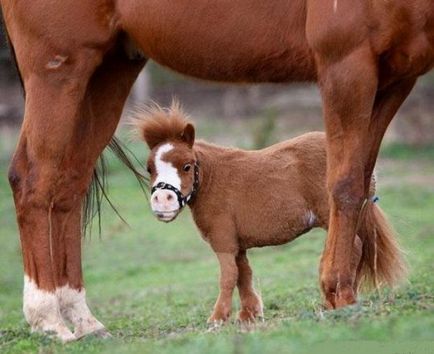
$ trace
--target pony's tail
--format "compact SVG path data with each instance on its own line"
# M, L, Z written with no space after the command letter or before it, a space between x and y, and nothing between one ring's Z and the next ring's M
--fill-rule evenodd
M395 286L405 279L407 275L407 267L403 255L396 238L396 234L381 208L370 198L362 208L359 224L358 235L362 242L362 254L359 266L359 272L358 277L363 283L364 288L378 288L383 285L387 285L391 287Z

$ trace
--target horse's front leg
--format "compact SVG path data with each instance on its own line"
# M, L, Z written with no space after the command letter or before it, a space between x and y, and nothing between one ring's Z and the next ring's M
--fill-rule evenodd
M241 309L238 315L238 319L241 323L246 322L254 322L258 318L263 318L263 306L261 297L258 295L253 286L252 274L252 270L247 259L246 250L241 250L236 257L236 262L238 269L238 280L237 284L241 303Z
M236 258L236 253L230 252L231 253L217 252L216 253L220 266L220 282L219 280L220 290L219 295L214 307L213 311L207 322L212 325L220 325L227 321L230 317L232 309L232 299L234 288L236 287L238 278L238 270L235 258Z
M144 62L138 61L130 61L120 49L106 56L89 81L83 107L82 115L89 123L82 137L81 146L85 145L90 152L89 158L93 167L96 159L112 137L122 112L123 107L131 86L143 66ZM75 338L79 338L91 333L104 337L109 335L102 324L94 317L88 308L82 276L81 263L81 207L75 211L74 216L69 218L65 225L65 243L64 247L67 252L66 265L67 284L57 291L61 313L64 319L73 325Z
M33 36L41 30L22 25L9 26L12 41L16 50L19 67L23 77L26 91L25 116L19 142L9 170L9 180L13 190L22 247L25 278L24 285L23 308L26 319L34 331L51 332L63 341L74 340L87 333L98 331L105 333L102 324L96 320L87 307L81 269L81 212L82 202L91 180L95 163L102 150L110 140L118 122L123 103L140 67L128 68L122 51L113 49L107 58L105 52L111 42L111 28L100 28L94 39L90 31L75 27L76 23L55 21L44 26L55 26L60 23L62 27L57 33L72 33L65 40L55 36L47 38ZM15 11L22 11L18 17L25 22L26 8L20 3ZM66 7L57 13L68 20ZM39 25L37 20L27 18L33 26ZM74 326L74 333L67 327L68 321ZM8 25L14 17L6 16Z
M92 176L93 165L88 156L88 152L79 138L82 126L86 123L81 120L81 109L88 79L98 63L92 55L78 55L74 60L80 68L71 69L61 68L66 76L70 76L71 80L61 80L61 73L45 73L25 76L26 97L25 116L20 138L9 172L9 179L13 190L20 233L25 275L23 305L24 315L34 331L53 332L63 341L76 339L62 319L58 296L60 290L69 285L68 273L72 270L71 258L75 258L78 251L67 247L68 240L76 238L80 239L80 215L81 203ZM72 284L82 290L81 277ZM73 270L80 274L82 268Z

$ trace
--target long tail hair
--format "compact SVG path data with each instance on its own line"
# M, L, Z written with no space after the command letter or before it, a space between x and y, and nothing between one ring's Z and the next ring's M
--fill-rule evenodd
M407 267L403 255L396 238L396 233L381 209L376 203L369 199L362 208L359 221L358 235L361 239L362 243L362 251L361 260L359 266L359 279L362 280L364 288L378 288L383 285L387 285L393 287L406 278L407 272Z
M108 196L107 173L107 169L103 152L100 157L95 167L92 180L83 203L82 233L85 235L87 230L91 230L91 224L95 217L97 217L98 223L98 231L101 235L101 206L104 200L106 200L112 209L123 222L127 224L126 220L121 215ZM137 170L136 163L140 166L143 171L145 170L144 166L136 157L132 151L115 137L113 137L108 146L108 147L117 158L132 172L145 196L147 196L147 194L149 179Z

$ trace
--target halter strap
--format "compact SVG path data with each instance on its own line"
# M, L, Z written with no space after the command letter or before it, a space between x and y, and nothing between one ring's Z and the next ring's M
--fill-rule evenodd
M160 182L151 189L151 194L153 194L157 189L166 190L164 189L173 191L176 195L178 200L179 206L180 209L190 202L196 196L199 186L199 161L194 162L194 180L191 192L188 195L184 196L181 191L172 185L164 182Z

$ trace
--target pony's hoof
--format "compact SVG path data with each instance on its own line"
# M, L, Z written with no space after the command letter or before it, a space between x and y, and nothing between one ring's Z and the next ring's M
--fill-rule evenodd
M231 311L226 309L222 309L224 310L214 310L210 317L208 318L207 323L207 324L212 326L218 324L216 325L221 326L224 324L229 320L231 315Z
M222 328L225 323L225 321L221 319L219 320L214 320L208 319L207 323L208 327L208 332L212 332L217 331Z
M237 321L242 324L249 324L259 322L263 322L264 320L262 309L253 309L245 308L241 310L240 310L238 314Z

